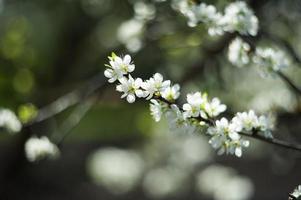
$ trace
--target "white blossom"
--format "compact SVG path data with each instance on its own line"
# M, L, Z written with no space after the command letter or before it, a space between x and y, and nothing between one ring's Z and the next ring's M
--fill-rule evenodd
M223 104L221 104L219 99L217 98L213 98L212 101L208 101L207 95L206 93L202 94L200 93L202 92L198 92L191 94L187 94L187 101L188 102L183 105L184 115L186 118L193 117L197 117L201 116L203 118L207 119L208 117L212 118L218 116L218 115L226 110L226 106Z
M241 112L243 113L238 112L234 118L232 119L232 123L236 124L237 128L238 127L239 131L252 131L252 129L257 128L259 125L259 121L258 117L253 110L248 111L250 112Z
M167 100L169 101L173 101L177 99L180 95L179 89L180 91L180 85L176 84L175 85L167 87L160 92L162 97Z
M225 12L223 17L222 18L222 22L224 26L224 30L228 32L232 32L237 31L242 34L246 35L249 34L253 36L256 36L258 31L258 20L251 9L247 6L246 2L242 1L237 1L232 3L231 3L225 8Z
M301 197L301 185L299 185L299 187L298 185L296 189L295 187L295 189L291 194L291 196L295 197L296 199Z
M151 99L150 102L151 100L150 108L151 114L156 122L159 122L161 118L163 110L162 112L162 106L157 100Z
M272 118L272 117L263 116L263 115L258 117L253 110L251 110L248 112L237 113L233 119L232 118L232 123L236 125L238 131L242 131L246 133L253 134L252 130L253 131L259 131L259 133L264 134L262 135L268 138L269 138L273 137L271 132L274 128L274 122Z
M113 54L112 57L109 57L110 61L109 60L110 65L105 65L108 67L110 67L104 71L104 75L108 78L109 78L108 82L112 83L119 79L120 79L125 75L135 70L135 65L131 62L131 58L130 55L126 55L122 58Z
M255 54L253 58L254 63L260 68L263 73L264 76L268 75L271 72L276 71L276 72L288 67L290 63L290 62L286 55L283 51L277 49L269 48L263 48L259 47L258 49L257 47Z
M15 133L20 131L22 127L22 125L21 123L15 114L15 113L8 109L0 109L0 127L2 127L6 129L11 133Z
M237 125L233 123L229 123L227 119L225 118L220 119L222 120L217 120L214 127L209 127L207 133L212 136L209 142L212 146L214 149L218 149L218 155L225 154L223 153L230 154L234 154L238 157L241 157L242 153L242 147L248 147L249 145L249 141L243 140L237 131L238 129Z
M163 81L163 76L159 73L155 73L150 79L143 82L141 86L144 89L147 96L147 100L152 98L155 93L161 92L167 88L170 87L170 80Z
M119 79L120 84L116 86L116 90L120 92L123 92L123 95L120 97L122 98L126 97L128 102L131 103L135 102L136 96L139 97L144 97L145 95L143 91L141 89L142 82L143 82L141 78L133 79L131 75L129 75L129 78L123 77Z
M202 96L201 92L196 92L192 94L187 94L186 100L187 98L187 103L184 104L183 107L185 117L198 117L200 115L201 109L201 105L207 100L204 96L204 95Z
M221 103L219 99L215 97L215 98L211 99L213 100L209 102L208 101L204 104L203 108L207 116L211 118L216 117L221 113L225 111L226 109L226 105L222 104Z
M250 63L250 58L248 54L250 50L250 45L242 40L241 38L237 38L231 42L229 46L228 53L228 58L231 63L235 66L240 67L242 67Z
M34 137L32 137L26 141L25 146L25 152L27 159L31 162L37 161L46 158L56 158L59 154L59 150L57 146L55 144L51 143L47 137L44 136L40 138Z

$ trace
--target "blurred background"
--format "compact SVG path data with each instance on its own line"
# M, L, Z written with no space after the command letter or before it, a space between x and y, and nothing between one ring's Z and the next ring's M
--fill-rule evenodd
M16 112L24 124L37 116L42 120L24 127L20 133L12 135L0 130L0 199L6 200L21 199L41 199L48 200L84 199L89 200L104 199L108 200L129 199L193 199L212 200L287 199L289 194L301 181L301 153L284 149L264 143L252 140L250 148L246 149L241 159L231 156L218 156L208 144L208 138L202 135L190 135L169 131L166 121L154 122L149 113L149 104L140 100L134 104L129 104L120 98L113 85L106 87L100 87L105 81L103 76L104 64L108 62L107 56L113 51L120 55L131 54L136 65L135 76L145 78L150 77L154 72L159 72L175 83L180 83L182 94L196 90L207 91L211 97L216 96L228 106L227 115L253 108L257 113L273 113L277 120L277 129L274 134L278 138L301 143L301 108L300 97L293 92L277 77L260 78L256 67L236 68L227 61L227 48L234 36L230 34L214 37L209 36L206 29L202 24L194 28L188 27L186 19L173 6L177 0L36 0L0 0L0 105ZM295 83L301 87L301 73L299 55L301 55L301 2L297 0L251 0L247 2L252 7L260 23L260 43L281 48L291 57L292 65L283 72ZM45 135L54 140L68 134L61 146L61 156L55 160L45 160L35 163L29 163L24 157L24 142L32 135L40 136ZM221 11L231 1L223 0L207 0L203 2L216 5ZM185 101L185 95L181 95L181 101Z

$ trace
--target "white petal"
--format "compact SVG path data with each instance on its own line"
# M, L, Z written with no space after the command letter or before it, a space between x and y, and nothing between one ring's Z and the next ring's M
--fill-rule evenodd
M128 83L128 79L125 77L121 77L120 79L119 77L119 82L123 85L127 85Z
M172 88L177 91L180 90L180 85L179 84L175 84Z
M104 76L108 78L112 78L113 74L113 70L109 69L106 69L104 72Z
M167 81L164 81L162 85L162 89L164 89L170 86L171 82L170 80L165 80Z
M135 65L134 64L130 64L129 66L128 64L128 72L133 72L135 69Z
M137 96L137 97L141 98L146 96L146 92L145 94L142 90L136 90L135 93Z
M154 76L153 76L156 81L162 82L163 80L163 76L159 73L155 73Z
M191 109L191 105L187 103L186 102L183 106L183 110L188 111L192 110Z
M229 136L232 140L238 140L240 137L241 136L237 133L235 132L231 132L230 131Z
M130 55L125 55L123 59L124 64L125 64L129 65L131 61L131 59Z
M122 92L123 90L121 85L117 85L116 88L117 91Z
M127 99L128 102L131 103L135 102L135 95L133 94L128 94Z
M116 77L112 77L114 78L111 78L107 81L110 83L112 83L116 81L117 80Z
M142 84L143 82L141 78L137 78L135 81L135 85L138 89Z
M242 148L241 147L237 147L236 149L235 147L235 154L237 157L241 157L242 155Z

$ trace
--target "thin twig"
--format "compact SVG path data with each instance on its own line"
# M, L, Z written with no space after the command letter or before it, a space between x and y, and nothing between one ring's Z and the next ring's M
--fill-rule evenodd
M26 126L30 126L37 123L44 121L60 113L70 107L80 102L93 94L98 90L102 88L104 89L107 85L103 74L102 72L97 75L91 79L86 82L82 87L78 88L75 89L67 94L64 95L56 100L50 104L38 110L38 116L32 121L25 125Z
M69 116L63 123L57 132L57 134L61 134L57 136L54 135L53 138L54 142L59 146L61 146L61 145L65 139L71 132L79 123L94 104L96 100L96 98L91 98L84 101L84 102L79 104Z
M256 134L257 133L250 134L242 132L239 132L239 134L244 135L244 136L252 138L266 142L274 145L283 147L284 148L294 150L301 151L301 145L297 144L290 143L286 141L281 140L274 138L267 138L263 136Z
M292 89L292 92L293 90L295 94L296 93L299 97L301 94L301 89L294 84L287 76L280 71L277 72L277 73L280 78Z

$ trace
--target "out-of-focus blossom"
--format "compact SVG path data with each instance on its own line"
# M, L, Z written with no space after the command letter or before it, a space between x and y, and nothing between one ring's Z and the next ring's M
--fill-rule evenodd
M225 12L224 15L221 20L222 20L222 24L224 25L224 30L230 32L238 31L240 33L245 35L250 34L248 35L256 36L258 31L258 20L251 9L247 6L246 2L242 1L237 1L232 3L231 3L225 8Z
M263 48L259 47L258 49L257 47L255 54L253 58L254 63L256 64L263 73L261 74L264 76L266 76L272 73L273 72L281 71L283 69L288 67L290 63L290 62L286 54L282 51L277 49L271 48Z
M141 20L134 19L130 19L122 23L118 29L117 33L117 37L120 42L123 43L130 52L136 52L140 50L142 46L142 37L144 30L144 22Z
M238 175L233 169L217 165L213 165L203 170L197 175L196 184L198 191L203 194L216 200L246 200L251 198L254 191L254 187L250 179L246 177Z
M185 177L185 173L179 169L174 168L170 167L164 167L166 168L161 168L150 170L146 175L143 181L143 187L146 193L147 194L151 197L156 198L162 198L178 194L181 190L183 186L183 180Z
M250 63L250 59L251 60L248 54L250 50L250 45L242 40L241 38L237 38L231 42L229 46L228 53L228 58L231 63L235 66L237 67L241 67L245 66Z
M151 20L155 17L156 11L154 5L150 4L148 4L142 1L139 1L134 4L135 18L137 18L139 20Z
M97 151L92 155L88 163L89 172L93 180L98 184L104 187L113 193L118 194L122 194L128 192L134 188L138 182L142 174L144 167L142 158L136 153L132 151L128 150L123 150L111 147L107 147L109 148L104 148Z
M21 123L15 114L11 110L7 109L0 109L0 127L2 127L6 129L11 133L15 133L20 131L22 127L22 125Z
M59 150L57 146L54 143L50 142L48 138L44 136L40 138L34 137L32 137L26 141L25 146L25 151L27 159L31 162L32 162L47 158L56 158L59 154Z

